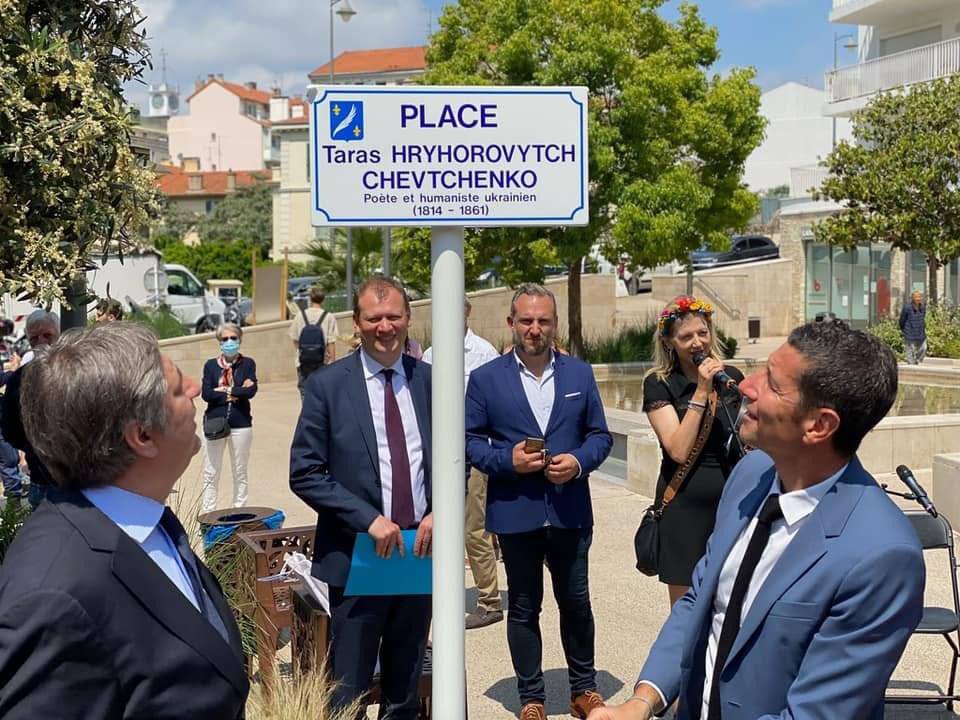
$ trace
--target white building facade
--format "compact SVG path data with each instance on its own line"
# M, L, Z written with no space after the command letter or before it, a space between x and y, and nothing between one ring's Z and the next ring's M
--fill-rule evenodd
M748 156L745 165L744 180L751 190L761 192L785 185L791 186L791 196L806 195L810 187L817 185L820 175L817 171L818 163L832 150L835 124L837 141L850 138L850 121L845 118L834 119L823 114L824 91L794 82L788 82L763 94L761 98L760 113L767 121L764 141ZM809 171L805 173L791 172L802 168ZM799 186L793 189L793 178Z

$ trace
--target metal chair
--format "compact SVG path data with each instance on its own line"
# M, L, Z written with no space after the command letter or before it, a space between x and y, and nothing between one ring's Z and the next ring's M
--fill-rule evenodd
M924 607L921 620L914 635L941 635L951 648L952 654L948 687L945 693L917 695L885 695L886 704L935 704L946 703L947 710L952 712L954 701L960 700L955 687L958 663L960 659L960 594L958 590L957 572L958 568L952 526L942 514L934 517L925 512L905 512L919 538L924 551L946 551L951 581L953 608Z

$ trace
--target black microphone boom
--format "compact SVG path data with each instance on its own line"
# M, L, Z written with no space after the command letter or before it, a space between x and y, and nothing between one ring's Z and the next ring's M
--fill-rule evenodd
M713 379L718 391L727 390L731 390L739 392L737 381L732 378L725 371L721 370L715 374ZM701 351L693 354L692 359L693 363L698 366L707 358Z
M934 517L938 517L938 512L923 489L916 480L911 470L906 465L900 465L896 468L896 472L901 481L906 485L917 501L925 511Z

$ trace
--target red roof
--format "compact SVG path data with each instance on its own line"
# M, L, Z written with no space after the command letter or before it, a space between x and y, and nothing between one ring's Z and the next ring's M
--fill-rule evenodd
M335 75L422 70L426 69L425 46L390 48L356 51L346 51L337 56L334 61L334 69ZM329 62L308 73L311 79L329 76Z
M196 95L204 90L212 84L218 84L241 99L267 105L272 97L271 93L259 90L252 90L243 85L225 81L215 78L209 80L196 90L187 98L186 102L190 102Z
M226 171L186 172L175 166L162 166L157 172L155 181L162 194L168 197L182 197L225 196L230 192L227 188L227 180L229 175L235 175L236 188L253 185L258 181L266 181L271 179L272 173L268 171ZM189 190L189 177L202 176L202 190Z

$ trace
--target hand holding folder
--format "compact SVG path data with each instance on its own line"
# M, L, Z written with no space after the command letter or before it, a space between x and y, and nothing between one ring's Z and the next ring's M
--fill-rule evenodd
M344 594L348 596L365 595L427 595L432 593L432 562L430 557L418 557L413 553L418 530L401 530L402 544L402 552L392 552L388 558L378 556L374 539L369 534L358 534L355 542L348 579Z

